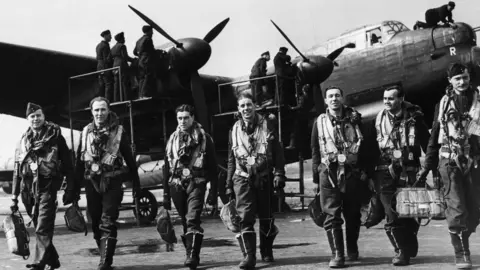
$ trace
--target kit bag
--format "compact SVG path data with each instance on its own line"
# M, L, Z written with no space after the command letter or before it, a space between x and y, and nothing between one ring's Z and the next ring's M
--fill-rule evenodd
M241 232L240 231L240 218L237 212L236 207L236 202L235 200L231 200L231 201L224 205L221 210L220 213L220 217L227 228L229 230L235 233Z
M74 232L85 232L85 236L86 236L88 232L87 225L85 221L84 217L78 205L78 201L74 201L71 206L66 209L64 217L65 221L65 223L68 229Z
M396 211L399 218L414 218L440 220L445 219L445 215L446 205L442 190L440 189L430 189L423 187L410 187L408 188L399 188L394 197L396 201Z
M30 254L29 245L30 239L29 234L27 230L21 213L17 210L6 217L3 221L3 225L8 248L9 252L19 256L22 256L24 260L28 259Z

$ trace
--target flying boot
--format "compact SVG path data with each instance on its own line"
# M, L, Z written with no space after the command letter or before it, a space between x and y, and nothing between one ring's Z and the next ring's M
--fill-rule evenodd
M454 248L455 256L455 262L457 269L470 269L472 266L472 264L470 256L469 243L469 239L470 233L464 232L460 233L454 233L450 232L451 240L451 242Z
M113 256L114 256L117 240L116 238L110 237L104 237L100 239L100 256L101 256L99 265L98 266L97 270L112 270Z
M241 240L245 249L246 257L240 262L239 267L241 269L254 269L254 268L256 264L256 233L253 231L246 231L241 233Z
M200 260L199 256L201 247L203 240L203 234L201 233L194 232L190 232L185 235L185 240L187 253L186 258L184 265L190 268L191 269L196 269L199 264Z
M272 232L268 233L270 232L265 233L264 231L260 230L260 252L262 260L263 261L268 262L272 262L274 261L273 252L273 243L279 231L277 226L273 225Z
M330 247L332 251L332 256L328 266L331 268L341 268L345 267L344 243L343 236L343 230L340 228L336 229L330 229L326 231Z
M396 253L393 259L392 260L392 264L395 266L405 266L410 264L410 258L407 247L407 238L408 236L406 235L404 230L398 229L391 229L393 230L388 230L386 231L390 241L394 247L395 249L395 253Z

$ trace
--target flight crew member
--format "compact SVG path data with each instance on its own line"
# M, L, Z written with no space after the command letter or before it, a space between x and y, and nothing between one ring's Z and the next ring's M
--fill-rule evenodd
M139 71L140 75L139 84L139 99L149 97L156 92L156 84L155 61L155 50L152 39L153 33L152 26L146 25L141 28L144 34L136 43L136 46L134 50L134 55L139 56Z
M110 109L109 101L102 97L96 97L89 102L93 118L93 122L84 127L80 136L81 140L77 150L76 169L76 177L77 181L85 180L85 187L88 211L91 217L93 236L97 244L101 258L97 270L108 270L112 269L113 258L117 241L117 230L116 223L123 194L122 187L122 180L124 176L133 181L133 197L140 196L140 184L136 165L125 129L119 123L118 117ZM128 169L123 167L126 162Z
M360 210L362 197L359 191L362 183L366 177L359 153L363 151L360 147L363 137L361 129L361 115L352 108L344 105L343 91L339 87L332 86L325 89L325 101L328 107L326 113L321 114L315 121L313 125L311 138L313 179L314 183L319 184L320 192L320 204L323 212L327 214L324 224L332 254L329 264L330 268L340 268L345 266L344 241L342 226L343 222L341 215L345 217L346 229L347 257L351 261L358 260L359 254L357 243L361 224L361 215Z
M470 235L475 231L480 221L480 172L479 160L480 156L480 142L479 123L480 113L479 90L473 88L470 84L470 75L467 67L459 63L454 63L449 66L448 72L448 79L450 83L445 94L437 106L431 135L425 159L425 168L419 172L419 176L423 178L427 175L429 170L438 168L445 191L445 196L447 208L445 213L452 244L454 249L457 269L471 268L472 264L470 257L469 240Z
M392 260L392 264L396 266L408 265L411 258L416 257L418 249L417 233L420 226L414 218L398 218L392 209L396 209L392 199L398 188L410 186L416 183L416 187L425 186L424 180L417 183L416 174L420 166L421 148L426 152L430 134L423 118L423 114L419 106L404 101L404 91L398 86L393 86L385 89L383 99L385 108L379 112L375 120L376 144L381 153L376 163L373 179L377 189L380 194L380 198L385 210L386 220L384 227L387 235L395 250L395 256Z
M111 54L113 58L113 67L120 67L121 76L121 80L120 82L118 69L114 71L114 90L113 101L120 101L120 83L124 94L124 99L128 99L125 94L130 95L130 75L128 63L134 60L128 54L127 49L125 44L125 40L124 33L120 32L114 37L117 42L111 49Z
M192 269L196 269L200 261L199 256L203 238L204 229L200 226L201 222L200 218L203 208L207 183L210 182L211 187L207 201L208 205L217 205L217 166L213 141L209 134L205 132L202 126L194 120L194 110L192 106L183 104L176 108L176 113L178 126L175 132L171 134L166 146L165 165L164 169L169 172L168 177L164 177L164 187L171 187L164 190L164 208L170 210L171 208L171 197L182 220L183 230L182 240L186 250L186 258L184 265Z
M69 204L79 199L79 186L74 185L73 164L70 152L59 126L51 122L45 121L45 116L43 110L39 105L28 103L26 114L30 127L22 136L16 149L15 156L13 182L12 211L18 210L18 197L20 193L28 215L32 218L35 228L36 238L34 262L26 267L37 270L43 270L47 265L52 269L60 268L59 255L52 241L54 232L57 193L61 187L64 175L67 184L63 198L64 205Z
M267 62L270 61L270 55L269 51L265 51L267 52L262 53L260 58L255 62L251 70L250 79L252 79L261 77L265 77L267 74ZM262 90L267 87L267 82L264 78L260 80L255 80L250 82L251 87L252 91L252 94L255 98L255 103L261 106L264 100L264 96L267 91Z
M279 77L277 78L278 86L279 98L278 105L287 104L285 105L294 106L295 104L295 84L292 64L291 63L291 57L287 53L288 49L285 47L280 47L279 51L274 58L275 74Z
M284 149L293 149L298 146L298 151L305 153L307 149L308 142L305 131L308 127L309 114L314 105L312 93L310 84L305 84L302 88L300 93L298 97L298 102L297 106L291 107L291 110L295 111L296 113L294 120L295 121L294 128L290 135L290 144Z
M425 16L426 23L417 21L413 28L415 30L421 28L432 28L437 26L439 22L442 22L444 26L449 26L455 29L457 27L454 23L454 21L452 18L452 12L455 7L455 3L449 0L448 4L442 6L437 8L429 9L426 11Z
M112 38L110 30L106 30L101 33L102 41L97 45L96 50L97 67L97 71L110 68L112 67L112 58L110 46L109 44ZM113 96L113 78L112 71L106 71L99 74L98 75L99 89L97 95L104 97L110 100Z
M239 94L237 98L238 111L241 118L233 126L229 134L229 142L228 165L226 185L226 193L232 200L236 196L236 206L240 220L241 233L236 236L242 251L244 258L239 265L240 269L250 269L256 265L256 234L254 230L255 218L258 214L260 225L260 252L263 261L270 262L274 260L272 248L274 239L278 233L278 229L274 224L274 219L272 213L272 201L274 188L283 188L285 184L285 161L282 149L279 143L277 134L271 122L263 116L256 113L252 95L244 91Z

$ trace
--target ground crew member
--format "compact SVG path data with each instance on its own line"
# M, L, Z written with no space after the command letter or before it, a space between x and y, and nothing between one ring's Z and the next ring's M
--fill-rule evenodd
M182 220L183 229L184 235L181 236L183 242L186 250L186 259L184 265L192 269L196 269L200 261L199 256L203 238L204 229L200 226L201 222L200 218L203 208L207 183L210 182L211 187L207 201L208 205L217 205L217 176L214 144L209 134L205 132L201 125L194 120L194 110L192 106L183 104L176 108L176 113L178 126L176 131L172 134L167 142L165 160L165 169L169 172L168 177L164 177L164 186L171 188L164 191L164 208L170 210L171 204L170 198L172 198L176 208Z
M57 193L61 186L65 175L67 184L63 200L64 205L69 204L79 199L79 186L75 186L73 175L73 163L69 149L58 125L45 121L45 116L43 110L39 105L28 103L26 114L30 127L22 136L16 149L15 156L13 183L12 211L18 210L18 197L20 193L28 215L32 218L35 228L36 238L34 262L26 267L37 270L43 270L48 265L52 269L60 268L59 256L52 242L55 222Z
M101 33L102 41L97 45L96 50L97 67L97 71L110 68L112 67L112 57L110 48L109 44L112 38L110 30L106 30ZM99 89L97 95L104 97L110 100L113 96L113 76L111 71L106 71L98 74Z
M117 42L111 49L111 54L113 58L113 67L120 67L121 73L121 80L120 82L118 69L114 71L114 90L113 101L120 101L120 84L122 85L123 99L125 100L128 98L124 95L130 95L130 75L128 63L134 60L128 54L127 49L125 44L125 40L124 33L120 32L114 37Z
M475 232L480 220L480 168L479 164L480 154L480 127L480 101L479 90L470 86L470 76L467 67L459 63L453 63L448 70L448 79L450 83L445 94L437 105L432 132L425 159L425 168L419 172L419 176L423 178L427 175L429 170L438 168L444 188L447 208L445 213L452 244L454 248L456 265L458 269L471 268L472 264L470 257L469 240L471 233Z
M271 123L263 116L256 113L252 95L246 92L241 92L237 99L238 110L241 117L233 126L229 135L229 144L228 165L226 185L226 194L231 197L236 196L236 206L240 220L241 233L236 236L245 258L239 265L240 269L250 269L256 265L256 234L254 230L255 216L258 215L260 224L260 252L263 261L270 262L274 260L272 248L274 239L278 233L278 229L274 224L274 219L272 213L273 188L283 188L285 184L285 161L282 149L278 140L278 136Z
M319 184L320 192L320 204L323 212L327 214L324 224L332 254L329 264L330 268L340 268L345 266L344 245L342 225L343 221L341 217L343 211L346 227L347 256L349 260L358 260L359 254L357 243L361 224L361 216L360 209L361 205L360 186L366 179L359 156L359 150L363 137L361 130L361 115L352 108L344 105L343 91L339 87L332 86L325 89L325 101L328 107L326 113L321 114L314 122L311 136L312 156L313 182Z
M380 151L380 155L376 163L373 179L380 196L387 220L384 227L387 235L395 250L395 256L392 261L392 265L399 266L408 265L411 257L416 257L418 249L417 233L420 226L414 218L400 218L391 210L396 208L392 203L392 199L398 187L404 187L414 185L418 187L425 186L425 182L416 183L416 174L420 166L421 148L426 152L430 134L423 118L423 114L420 107L404 101L404 91L398 86L393 86L385 89L383 99L385 108L379 112L375 120L376 144Z
M455 29L456 27L452 18L452 12L455 7L455 3L451 1L447 4L437 8L429 9L426 11L425 16L426 23L419 21L418 20L414 26L414 30L421 28L432 28L437 26L439 22L442 22L444 26L450 26Z
M122 179L125 178L133 181L133 195L137 198L140 194L140 184L136 165L125 129L119 124L117 115L109 109L109 101L102 97L96 97L89 102L93 118L93 122L84 127L80 135L81 140L77 150L76 169L77 182L85 179L85 187L87 202L87 209L91 217L93 236L97 244L101 258L97 270L111 270L117 239L117 230L116 223L123 194L122 189ZM124 167L124 161L127 165L128 169Z
M250 79L252 79L261 77L265 77L267 74L267 62L270 61L270 55L269 51L265 51L267 52L262 53L260 58L255 62L251 70ZM267 91L262 90L267 87L267 82L265 78L260 80L255 80L250 82L252 94L255 98L255 103L261 106L264 100L264 95Z
M297 106L289 108L297 113L294 117L295 125L294 123L294 128L291 132L290 137L290 144L284 149L294 149L298 144L299 152L306 153L308 142L305 130L309 129L308 128L309 114L314 105L313 98L311 94L311 88L310 84L305 84L302 88L300 93L298 97L298 102Z
M152 96L156 91L156 84L155 61L155 50L152 39L153 33L152 26L146 25L141 28L144 34L136 43L136 46L134 50L134 55L139 56L139 78L140 76L139 85L139 97L140 99Z
M277 80L278 86L279 98L278 105L282 105L284 104L292 106L296 105L295 104L295 83L292 64L291 63L291 57L287 53L288 49L285 47L280 47L279 51L274 58L275 73L278 77Z

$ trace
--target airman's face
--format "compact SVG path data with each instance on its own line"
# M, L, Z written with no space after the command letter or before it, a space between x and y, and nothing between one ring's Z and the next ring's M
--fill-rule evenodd
M109 113L109 109L107 104L105 101L101 100L102 101L96 101L92 104L92 108L91 110L94 121L97 126L99 126L103 125L106 121L108 117Z
M392 113L396 112L401 108L401 104L403 100L403 98L398 97L398 92L396 89L392 89L394 90L384 91L384 95L383 100L385 107L386 110L392 112Z
M39 129L44 125L45 121L45 117L42 110L40 109L36 111L30 114L29 114L27 118L31 128L35 130Z
M194 116L190 115L190 112L182 111L184 112L177 112L177 120L179 128L183 131L187 131L193 124L194 118Z
M252 100L248 98L240 98L242 99L238 100L238 104L237 108L241 115L243 120L249 121L250 120L255 116L255 113L254 104Z
M340 89L329 89L326 93L325 102L329 109L334 110L338 110L342 107L344 103L344 99Z
M467 70L465 70L463 74L456 75L450 78L449 77L449 81L452 85L454 90L457 91L461 92L466 90L469 88L470 84L470 76Z
M107 34L105 37L105 40L108 42L110 42L112 38L112 35L111 34Z

